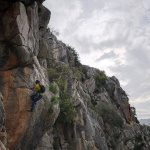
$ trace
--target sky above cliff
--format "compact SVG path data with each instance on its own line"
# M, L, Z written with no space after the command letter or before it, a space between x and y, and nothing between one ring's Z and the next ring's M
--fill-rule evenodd
M72 45L79 54L81 62L84 64L104 70L108 76L116 76L119 80L123 88L129 96L130 101L129 103L136 108L137 114L139 119L144 118L150 118L150 1L148 0L89 0L76 0L72 1L68 0L48 0L43 3L47 8L51 10L51 18L49 26L54 27L60 34L57 38L67 44Z

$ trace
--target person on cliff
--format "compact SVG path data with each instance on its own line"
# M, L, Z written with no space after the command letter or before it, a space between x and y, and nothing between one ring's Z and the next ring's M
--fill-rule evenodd
M38 79L37 81L36 79L36 84L33 90L35 92L30 96L32 100L32 103L30 112L33 112L35 106L37 101L41 99L43 96L44 91L45 93L45 88Z

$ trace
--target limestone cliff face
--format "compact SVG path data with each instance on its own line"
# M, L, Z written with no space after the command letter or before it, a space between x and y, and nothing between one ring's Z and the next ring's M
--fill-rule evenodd
M3 98L3 104L5 112L5 126L7 134L7 144L5 141L3 144L10 149L33 149L38 142L37 138L39 139L54 123L59 113L59 108L58 103L55 107L55 110L53 114L49 115L47 112L48 107L51 103L50 99L51 96L47 89L43 99L37 104L34 114L27 111L30 109L31 105L30 95L32 94L32 89L34 86L36 79L39 79L46 87L48 90L48 81L45 68L40 65L37 57L40 51L39 44L40 38L39 40L40 35L39 24L40 16L38 12L38 6L35 1L31 6L25 7L23 3L19 2L13 3L5 2L1 2L0 7L0 42L1 59L0 57L1 67L1 73L0 71L1 79L1 91ZM46 11L50 15L50 11Z
M121 87L118 80L114 77L107 77L103 86L98 86L95 76L100 70L83 65L78 61L76 53L73 49L57 39L47 28L50 18L51 12L42 5L43 0L36 1L32 0L24 0L20 2L19 0L9 0L0 2L0 85L1 83L0 92L0 149L21 150L70 150L124 150L133 149L140 145L143 149L148 150L150 145L148 137L144 135L130 106L128 97ZM30 113L31 102L30 95L37 79L41 80L41 81L46 88L46 92L41 100L37 102L34 112ZM105 119L99 112L100 106L105 103L112 106L115 111L116 116L123 121L120 127L111 126L113 120L108 117L107 122ZM65 103L74 109L69 110L72 112L77 112L72 121L68 121L61 123L70 115L65 112L66 117L62 118L63 107L67 107L65 105L61 105L61 102L55 102L53 101L59 97L63 99L64 102L67 98L71 103ZM51 85L58 90L49 90ZM140 135L140 141L136 139Z

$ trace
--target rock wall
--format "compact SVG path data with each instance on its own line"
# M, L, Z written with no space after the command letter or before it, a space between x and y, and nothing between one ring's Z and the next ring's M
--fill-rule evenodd
M128 97L125 92L120 86L119 81L114 77L107 77L104 85L98 89L98 92L95 92L97 85L95 78L96 73L100 70L82 65L77 58L76 52L69 46L58 40L51 32L47 26L50 20L51 12L42 5L43 0L36 1L32 0L24 0L20 2L19 0L9 0L0 2L0 85L1 83L0 92L0 149L21 150L105 150L123 150L133 149L140 145L143 149L148 150L150 145L149 140L143 133L132 110L131 110ZM122 127L111 127L111 121L106 123L103 117L97 113L99 104L106 102L114 107L115 113L121 117L123 121ZM67 95L71 103L76 114L71 122L59 123L60 111L62 110L60 102L54 103L51 99L61 97L62 92L64 97ZM31 102L30 95L37 79L39 79L46 88L46 92L41 100L37 102L37 104L33 113L28 111L31 107ZM53 92L49 90L51 84L57 88L57 92ZM142 138L138 141L136 137L138 137ZM51 112L51 107L53 111Z
M80 81L78 76L76 73L77 70L73 72L67 76L67 85L71 84L67 90L71 95L72 104L73 103L77 113L76 120L72 126L68 125L64 127L64 133L57 133L57 137L59 136L60 140L59 145L59 149L64 149L62 150L68 149L60 147L66 143L61 141L62 139L65 140L68 135L70 140L69 143L73 150L88 150L86 149L98 150L96 149L102 150L115 149L120 150L124 149L126 150L130 149L134 149L136 144L131 142L140 135L142 135L140 142L144 142L145 147L142 148L149 149L149 144L144 139L143 133L140 128L140 125L136 123L137 119L131 110L128 97L125 91L120 87L120 83L116 77L108 77L103 88L97 93L95 92L96 86L94 76L97 71L97 69L86 66L84 66L86 73L82 70ZM112 130L111 126L107 126L107 124L104 124L102 117L96 113L91 108L92 100L94 100L98 104L102 102L107 102L113 104L116 109L117 113L121 116L124 121L124 125L122 129L118 129L118 134L116 131ZM62 42L57 40L55 36L51 35L50 36L47 41L47 44L51 50L51 56L53 56L53 62L55 59L56 65L63 62L64 65L70 65L70 55L68 55L68 46L64 45ZM115 147L113 147L114 145L112 142L112 137L116 137L114 136L118 136ZM74 66L71 65L70 70L73 71ZM81 79L85 78L84 81ZM88 74L88 79L87 77Z
M5 113L5 125L7 133L7 147L10 149L33 149L42 135L53 125L59 113L59 108L58 103L55 107L54 113L50 115L47 113L49 105L51 104L51 96L47 90L43 98L37 105L35 110L33 114L28 111L31 107L31 101L30 96L35 84L35 80L39 79L46 87L48 89L49 85L45 68L40 65L37 57L40 51L39 45L40 38L39 21L43 16L38 14L38 6L35 1L31 6L26 7L20 2L13 3L5 2L1 2L0 7L0 49L2 54L0 59L1 65L0 73L1 79L1 85L2 85L0 90L3 96L3 102ZM46 11L49 15L50 18L50 11Z

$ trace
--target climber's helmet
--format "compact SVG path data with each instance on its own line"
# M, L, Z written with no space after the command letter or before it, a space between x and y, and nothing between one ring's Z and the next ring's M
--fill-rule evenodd
M36 80L36 84L40 83L40 81L38 80Z

